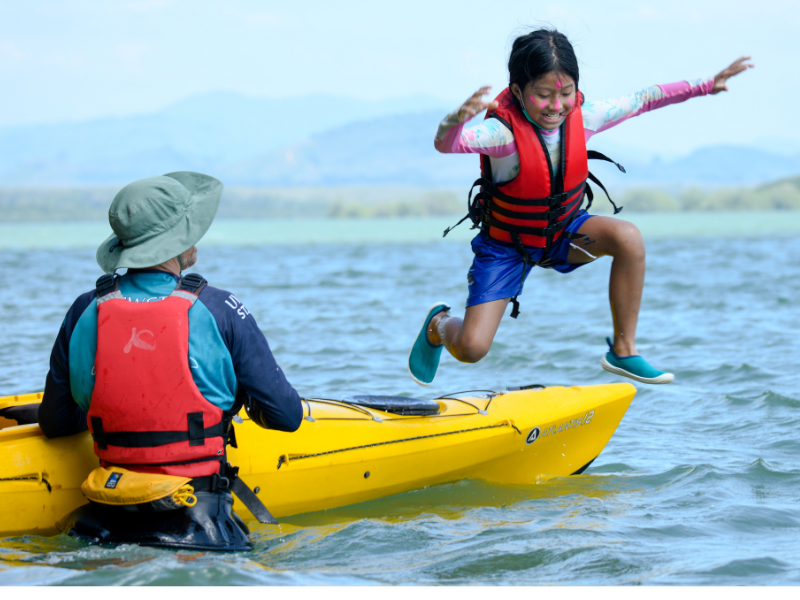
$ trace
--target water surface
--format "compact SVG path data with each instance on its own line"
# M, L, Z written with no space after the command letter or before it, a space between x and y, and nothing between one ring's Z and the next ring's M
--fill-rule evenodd
M796 213L694 214L633 216L648 238L648 271L639 332L639 350L656 365L676 373L674 385L643 386L607 448L584 475L525 486L501 486L473 480L438 486L358 505L283 519L280 529L255 525L255 551L232 556L128 547L112 549L89 547L68 538L27 536L0 541L0 583L105 584L509 584L648 584L783 585L800 583L800 391L798 301L800 294L800 216ZM589 384L619 381L598 366L611 325L607 302L608 258L566 276L541 269L528 279L519 320L504 319L489 357L477 365L462 365L446 355L434 385L421 389L409 379L405 367L408 350L429 304L442 298L462 311L471 256L466 226L442 242L440 231L451 218L360 221L220 222L201 246L198 270L215 286L233 290L255 316L282 367L301 394L337 396L368 392L432 397L450 391L524 384ZM41 390L55 334L72 299L91 288L99 273L93 251L107 233L107 224L0 225L0 395Z

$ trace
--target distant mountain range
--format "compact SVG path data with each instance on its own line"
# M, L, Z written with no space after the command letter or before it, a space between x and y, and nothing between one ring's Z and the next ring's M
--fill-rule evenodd
M355 121L426 110L436 110L440 115L447 111L444 101L426 97L413 97L377 102L322 95L283 99L251 98L231 93L211 93L187 99L156 113L125 118L107 118L80 122L0 128L0 185L98 185L123 183L139 177L175 170L196 170L218 173L220 166L236 164L302 141L312 135Z
M197 170L216 175L227 184L237 186L299 186L372 185L466 186L477 176L478 160L475 156L443 156L433 149L433 139L438 123L449 108L443 101L424 97L405 98L389 102L371 102L338 97L312 96L281 100L246 97L230 93L215 93L191 98L151 115L58 124L0 128L0 187L118 185L140 177L177 170ZM624 164L629 174L620 175L612 165L589 166L606 183L615 187L648 186L687 186L752 185L800 174L800 154L784 144L779 147L712 146L697 150L686 156L668 161L647 158L640 150L603 146L602 136L593 139L589 146L604 151Z

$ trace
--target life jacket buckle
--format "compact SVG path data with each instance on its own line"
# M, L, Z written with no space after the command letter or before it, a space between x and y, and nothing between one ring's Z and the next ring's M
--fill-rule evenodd
M226 491L231 489L231 483L229 478L216 473L211 476L209 491L213 492Z
M561 206L548 209L548 210L542 213L543 218L549 221L554 218L557 219L561 217L567 213L567 205L561 205Z
M545 237L549 238L562 229L563 222L557 222L549 225L543 228L543 230Z
M567 200L567 192L561 192L548 197L549 207L552 209L561 207Z

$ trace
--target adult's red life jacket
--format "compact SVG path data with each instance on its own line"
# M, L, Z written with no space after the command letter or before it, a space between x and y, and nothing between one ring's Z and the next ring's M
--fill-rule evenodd
M525 246L548 249L562 236L564 227L578 214L585 193L586 181L589 176L586 147L581 109L582 95L580 91L576 92L575 104L561 125L561 163L558 176L554 176L550 158L541 133L535 125L529 122L516 103L511 91L507 88L495 98L499 105L497 109L486 114L486 118L497 118L512 131L519 154L520 170L515 179L503 184L493 184L489 156L481 155L482 182L486 230L490 236L500 241L517 244L515 238Z
M161 301L138 303L126 300L119 291L116 277L105 276L98 280L98 329L95 368L95 383L88 415L88 424L94 440L94 449L103 466L117 465L133 471L193 477L216 475L226 463L225 447L228 424L222 410L205 399L194 382L189 365L189 310L207 282L195 273L182 279L170 296Z

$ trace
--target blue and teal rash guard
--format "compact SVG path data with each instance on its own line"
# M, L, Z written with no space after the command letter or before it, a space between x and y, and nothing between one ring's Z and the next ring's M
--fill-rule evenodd
M189 362L194 381L202 395L210 402L225 411L233 409L237 396L246 400L250 417L260 426L283 431L295 431L302 421L302 405L298 394L289 383L274 357L254 318L232 293L206 285L189 311ZM53 347L39 418L40 427L47 437L70 435L87 429L86 417L90 404L95 381L94 372L98 327L96 291L92 290L78 297L68 311ZM135 302L150 302L162 300L170 294L180 278L160 270L140 270L119 277L119 290L127 300Z

